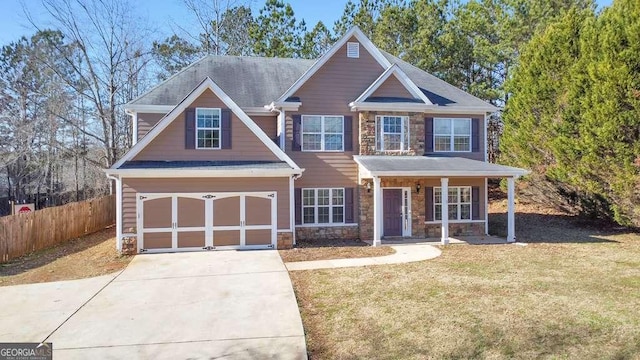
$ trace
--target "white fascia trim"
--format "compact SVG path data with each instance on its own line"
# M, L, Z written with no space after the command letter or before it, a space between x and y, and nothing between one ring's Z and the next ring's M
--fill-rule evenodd
M394 64L383 72L353 103L362 103L370 96L393 74L399 82L416 98L421 100L428 105L434 105L422 92L408 76L401 70L397 64Z
M351 102L349 105L352 111L396 111L419 112L426 112L430 110L437 112L436 109L440 108L436 105L430 105L417 103L397 102L386 103L366 102Z
M426 111L426 113L443 114L459 114L463 115L474 114L484 114L489 113L494 111L492 107L462 106L441 106L437 108L434 108L430 111Z
M235 177L290 177L294 175L298 175L302 173L303 169L271 169L267 170L263 169L222 170L213 169L106 169L107 176L120 176L120 178L171 178L202 177L222 178Z
M247 115L254 116L270 116L274 114L271 110L264 107L244 107L246 108L242 108L242 109Z
M334 44L331 49L322 56L295 82L291 86L275 103L283 102L288 98L294 95L296 91L320 69L351 37L355 37L384 69L389 68L391 64L376 47L356 25L343 35L343 37Z
M269 104L270 105L265 105L265 108L268 108L273 111L280 109L282 110L293 111L298 111L300 106L302 106L302 102L281 101L277 101Z
M171 111L175 106L171 105L141 105L131 104L124 107L125 111L137 112L146 113L167 113Z
M517 177L527 175L530 171L524 170L512 171L382 171L368 172L373 177L388 177L399 176L428 177L479 177L498 178Z
M204 92L208 89L212 91L263 143L276 157L285 162L294 169L300 169L298 165L268 137L234 101L210 78L206 77L196 88L166 115L137 143L117 162L111 168L116 169L139 153Z

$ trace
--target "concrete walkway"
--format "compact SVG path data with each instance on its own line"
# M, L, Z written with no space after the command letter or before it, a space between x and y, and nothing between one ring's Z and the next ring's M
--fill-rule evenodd
M49 341L53 343L54 359L110 358L115 359L253 359L257 358L306 359L306 348L303 327L289 276L277 251L263 251L230 251L140 255L136 256L126 269L116 274L89 279L39 284L0 287L0 342Z
M325 269L366 266L375 265L394 264L414 262L432 259L441 255L441 251L437 248L431 245L415 244L408 244L406 245L395 245L390 247L396 251L394 254L377 257L359 258L339 259L325 260L290 262L285 263L286 268L290 271L304 270Z

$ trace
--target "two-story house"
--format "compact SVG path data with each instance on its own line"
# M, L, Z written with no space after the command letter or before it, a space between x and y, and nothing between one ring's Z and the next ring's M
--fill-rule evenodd
M357 27L352 29L318 60L247 57L209 56L197 61L125 106L135 128L132 148L106 172L116 182L118 250L122 248L122 238L136 239L139 252L240 248L290 247L298 239L358 238L379 244L381 239L439 237L446 245L450 235L487 235L487 178L508 178L508 241L514 241L514 180L527 171L486 162L486 116L497 108L375 47Z

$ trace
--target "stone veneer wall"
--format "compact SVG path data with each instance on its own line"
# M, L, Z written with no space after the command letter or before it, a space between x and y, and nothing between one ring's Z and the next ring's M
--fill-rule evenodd
M424 139L425 135L424 118L424 114L420 113L400 112L377 112L372 111L368 112L359 112L360 151L360 155L415 155L420 156L424 155ZM409 116L409 125L410 149L406 151L386 151L384 152L376 150L376 116L379 115Z
M277 235L277 249L289 249L293 247L293 233L291 232L278 232Z
M485 235L485 222L475 222L473 223L449 223L449 236L480 236ZM427 237L432 238L441 238L441 224L431 223L433 224L426 224L425 227Z
M425 238L425 196L424 192L425 186L424 179L416 178L381 178L381 187L407 187L411 188L412 232L412 237L421 238ZM359 192L360 196L360 238L363 240L369 240L373 239L373 223L374 213L373 204L373 191L368 192L365 185L362 185ZM420 193L417 193L416 188L417 183L422 187Z
M327 240L342 240L340 239L352 240L359 239L359 226L356 224L346 226L337 226L315 227L296 227L296 241L314 240L318 241Z

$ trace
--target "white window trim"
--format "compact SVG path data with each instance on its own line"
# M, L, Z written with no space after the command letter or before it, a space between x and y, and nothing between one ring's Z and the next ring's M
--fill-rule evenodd
M410 135L409 116L384 115L376 115L375 132L376 136L375 138L377 151L394 152L401 152L410 150L410 144L405 144L405 139L408 139L409 143L411 141ZM401 136L401 149L395 150L389 150L385 149L384 142L384 127L382 122L385 117L398 117L402 119ZM398 134L396 133L386 133L389 134ZM380 148L378 148L378 144L380 144Z
M306 152L344 152L345 145L344 119L344 115L311 115L307 114L301 116L301 122L300 139L301 151ZM325 150L325 117L340 117L342 124L341 128L342 130L342 144L341 149L335 150ZM304 129L305 117L321 117L321 132L305 132L308 134L321 134L321 149L318 150L314 149L305 149L304 142L304 137L305 131ZM330 133L332 135L339 133Z
M457 193L458 202L452 203L449 198L448 204L449 206L453 205L457 205L457 218L453 219L449 218L450 222L466 222L473 221L473 194L471 186L449 186L448 188L449 190L456 189ZM433 213L435 222L441 222L442 219L436 220L436 205L442 205L442 203L436 203L435 198L435 193L438 188L441 192L441 187L434 187ZM461 191L464 187L469 190L470 202L461 202ZM461 205L469 205L469 219L461 219ZM444 211L444 209L441 210Z
M345 221L346 215L345 211L346 207L345 188L302 188L301 205L301 221L303 226L322 226L345 225ZM318 223L318 207L326 207L329 206L329 222L325 223ZM318 206L318 190L329 190L329 205ZM337 189L341 189L343 193L343 204L341 205L333 205L333 190ZM343 209L343 222L333 222L333 207L338 207L341 206ZM304 208L314 208L314 223L304 223ZM309 190L313 190L314 196L314 205L304 205L304 197L305 191Z
M221 108L209 108L199 107L195 109L195 148L199 150L217 150L221 149L222 141L222 115ZM217 110L219 118L219 127L198 127L198 110ZM219 138L218 145L217 147L198 147L198 134L199 130L218 130L218 134Z
M460 153L468 153L472 152L473 147L472 140L473 142L472 125L472 118L434 118L433 141L433 148L434 152L445 153L451 152ZM468 120L469 126L469 150L455 150L454 140L455 136L454 132L453 123L454 120ZM435 128L436 130L435 123L438 120L447 120L450 122L450 126L451 132L448 134L440 134L436 133ZM449 136L450 140L450 146L449 150L436 150L436 136Z

